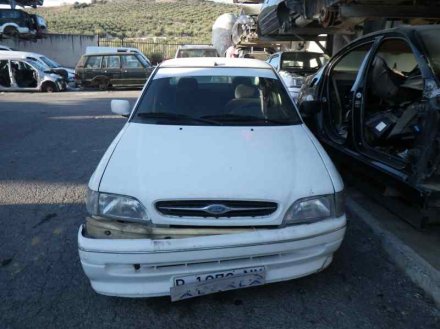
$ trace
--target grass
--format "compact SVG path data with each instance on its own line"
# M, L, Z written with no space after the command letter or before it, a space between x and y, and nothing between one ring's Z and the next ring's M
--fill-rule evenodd
M101 0L94 0L92 4L83 4L79 3L57 7L38 8L35 12L44 17L48 22L50 33L98 34L102 38L145 38L164 37L168 40L197 40L197 42L210 43L212 24L219 15L229 12L237 12L236 6L200 0L115 0L111 1Z

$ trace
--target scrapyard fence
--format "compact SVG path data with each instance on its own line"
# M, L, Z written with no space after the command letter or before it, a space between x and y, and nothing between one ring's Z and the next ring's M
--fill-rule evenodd
M155 42L153 41L135 41L123 39L108 39L98 38L98 46L115 47L123 47L136 48L143 52L153 63L157 57L161 56L161 59L165 59L174 58L177 48L182 45L193 44L209 44L205 41L190 40L189 42L180 42L161 40Z

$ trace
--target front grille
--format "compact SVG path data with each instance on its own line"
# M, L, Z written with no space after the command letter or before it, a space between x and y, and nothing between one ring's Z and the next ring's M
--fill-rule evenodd
M277 204L273 202L251 201L210 200L178 200L174 201L160 201L155 204L157 210L164 215L170 216L187 217L202 217L207 218L212 217L216 218L223 217L256 217L267 216L273 213L277 210Z

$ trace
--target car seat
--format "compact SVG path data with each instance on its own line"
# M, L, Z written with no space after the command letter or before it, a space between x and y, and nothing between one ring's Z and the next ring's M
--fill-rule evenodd
M257 88L249 85L239 84L235 89L235 98L228 102L225 107L225 112L231 114L248 116L263 117L261 109L260 99L255 97L255 95L257 92Z

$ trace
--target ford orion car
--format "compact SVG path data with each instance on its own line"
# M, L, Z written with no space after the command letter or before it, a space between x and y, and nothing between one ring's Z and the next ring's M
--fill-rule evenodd
M203 58L196 62L192 59L176 59L165 61L153 72L133 110L126 100L112 100L113 113L129 117L127 122L104 154L88 184L87 207L89 214L78 233L79 253L83 269L95 291L105 295L127 297L148 297L169 295L174 301L216 292L294 279L322 271L330 264L344 237L346 226L343 197L343 183L337 171L322 147L304 124L294 104L275 70L266 62L250 59Z

